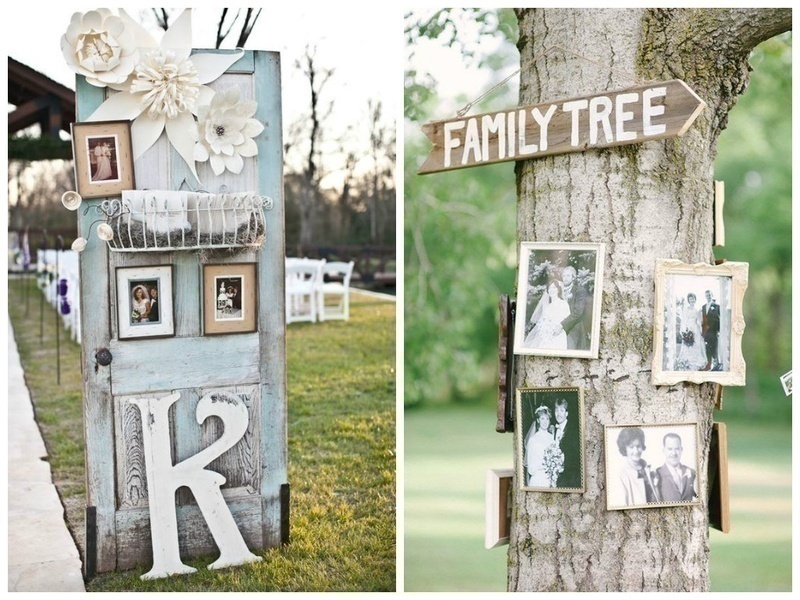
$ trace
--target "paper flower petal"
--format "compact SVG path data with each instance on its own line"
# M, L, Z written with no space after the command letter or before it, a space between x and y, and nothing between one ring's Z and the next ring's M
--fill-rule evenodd
M212 169L216 175L220 175L225 169L225 164L223 159L221 155L215 154L211 154L209 163L210 162Z
M258 154L258 150L257 146L254 140L247 138L242 144L236 147L236 149L240 156L245 157L252 157Z
M165 119L164 115L158 115L152 118L148 113L143 113L131 124L131 134L133 149L134 161L140 157L157 141L164 129L165 125Z
M194 120L189 112L179 114L176 118L166 120L166 130L167 136L171 144L188 165L197 181L200 181L196 171L194 156L194 141L190 130L196 127Z
M126 13L124 9L120 8L119 11L119 15L125 24L127 30L131 31L134 35L136 44L137 47L143 49L151 49L159 47L158 43L148 31Z
M203 84L214 81L244 55L244 51L240 50L230 54L196 54L191 56L191 60L197 70L200 83Z
M233 173L238 174L241 172L243 165L243 160L239 154L234 154L231 156L224 156L223 158L226 168Z
M112 95L102 104L97 109L86 121L128 120L135 119L143 111L138 97L125 93L117 93Z
M160 47L165 50L175 51L176 63L188 58L191 52L192 42L192 29L191 25L192 9L186 9L181 14L169 27L165 33L161 41ZM205 81L200 82L205 84Z

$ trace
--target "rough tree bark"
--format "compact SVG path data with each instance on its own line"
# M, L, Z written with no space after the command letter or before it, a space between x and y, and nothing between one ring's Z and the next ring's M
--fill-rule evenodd
M709 550L705 476L702 481L701 506L619 511L606 511L603 441L605 424L695 422L699 423L700 473L705 473L713 414L713 384L684 384L656 387L650 384L653 333L654 267L656 258L672 258L691 263L712 262L713 166L717 140L727 121L727 114L748 83L748 54L758 43L791 28L791 9L517 9L521 70L520 105L525 105L633 86L626 72L641 81L683 79L708 105L683 138L563 155L517 163L518 211L517 241L605 242L606 246L599 359L593 360L518 357L516 386L582 386L585 391L585 494L516 492L509 552L508 589L512 591L708 591ZM574 52L610 67L603 68L574 56ZM560 49L539 57L552 46Z

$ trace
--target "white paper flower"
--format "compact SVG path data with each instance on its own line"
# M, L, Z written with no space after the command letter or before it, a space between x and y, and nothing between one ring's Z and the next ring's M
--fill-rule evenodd
M199 54L191 55L191 9L186 9L166 32L158 45L143 29L138 38L138 46L151 49L142 53L142 61L135 66L135 75L119 88L121 93L111 95L86 121L132 120L131 133L134 160L140 158L158 139L164 130L170 143L184 160L197 178L193 154L196 127L193 115L198 105L206 103L214 92L204 84L215 80L243 55L241 49L233 53ZM126 14L120 9L120 15Z
M217 92L211 100L210 104L198 107L197 141L194 147L194 159L199 162L209 161L215 174L219 175L226 169L236 174L241 172L243 165L243 157L251 157L257 155L258 149L253 139L264 130L264 126L257 120L252 118L257 109L257 102L248 100L240 101L240 91L238 87L233 87L226 90Z
M193 112L199 93L200 86L197 71L190 60L177 61L175 52L159 50L149 52L135 70L135 78L131 81L130 93L142 93L140 101L142 106L151 118L156 118L160 115L175 119L180 113Z
M87 239L82 237L77 237L73 242L71 246L72 250L79 253L83 251L88 243Z
M97 234L100 239L104 241L109 241L113 239L114 233L112 227L105 223L103 223L97 226Z
M77 73L83 75L90 84L100 87L121 85L126 81L136 65L139 55L136 39L136 24L112 14L110 10L102 8L84 13L74 13L66 32L61 38L61 48L68 66Z

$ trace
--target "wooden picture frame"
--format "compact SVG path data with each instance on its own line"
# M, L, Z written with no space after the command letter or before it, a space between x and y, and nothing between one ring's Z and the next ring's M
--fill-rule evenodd
M204 334L209 335L253 332L257 330L257 317L258 313L257 298L256 263L233 263L224 265L218 264L203 265L203 312Z
M122 191L135 189L134 165L131 136L131 122L126 121L115 121L72 123L71 128L75 178L78 193L85 199L121 196Z
M714 210L713 245L719 247L725 246L724 206L725 196L725 188L724 181L715 180L714 183Z
M709 526L727 534L730 530L730 503L728 469L727 431L726 424L714 422L712 430L710 445L708 471L708 500Z
M600 318L605 247L603 243L575 243L521 242L516 304L517 310L514 332L514 354L587 358L598 358Z
M609 425L604 427L606 491L607 510L625 510L629 509L695 505L700 504L699 493L702 489L698 467L700 454L698 445L699 439L697 422L685 423ZM673 472L667 464L676 462L678 468Z
M530 491L581 493L585 491L584 424L583 389L578 387L556 388L524 388L517 390L515 408L515 437L517 470L516 475L518 489Z
M511 520L511 515L514 468L506 468L504 469L488 469L486 474L485 509L485 549L492 549L509 543Z
M514 370L513 333L516 308L516 302L504 293L500 298L498 303L499 313L498 344L498 395L497 418L495 430L499 433L513 432L514 428L513 406L514 390Z
M704 263L688 264L675 260L656 260L655 284L654 347L651 380L654 385L671 385L683 381L695 383L710 382L733 386L745 386L745 364L742 352L742 337L745 327L742 308L748 277L748 263L728 262L713 266Z
M118 339L123 340L149 338L172 337L175 332L173 309L173 265L154 265L148 266L116 267L116 275Z

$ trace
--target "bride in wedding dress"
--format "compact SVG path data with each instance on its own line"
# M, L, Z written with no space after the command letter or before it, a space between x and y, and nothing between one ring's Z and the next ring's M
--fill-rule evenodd
M524 347L539 349L567 349L567 335L560 323L570 315L569 303L563 297L563 285L557 280L552 280L548 285L547 290L538 304L531 317L530 321L534 326L524 340Z
M94 152L97 165L97 169L92 178L95 181L110 179L112 175L111 162L111 150L106 142L95 147Z

